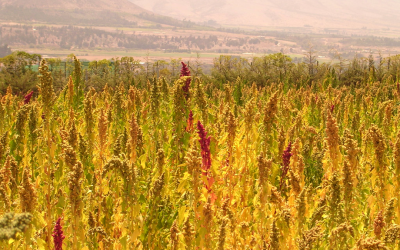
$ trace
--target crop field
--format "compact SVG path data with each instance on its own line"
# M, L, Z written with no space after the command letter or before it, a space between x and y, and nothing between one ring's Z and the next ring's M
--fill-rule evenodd
M183 62L179 79L173 81L155 77L141 84L122 83L97 90L86 87L79 60L74 57L74 70L63 90L55 91L53 79L45 60L40 61L38 91L16 96L10 86L0 101L0 249L88 250L93 249L189 249L263 249L333 249L373 250L400 249L400 86L391 76L378 81L371 77L351 85L337 84L327 75L324 80L303 84L245 82L241 78L218 85L209 82L207 77L191 77L189 68Z

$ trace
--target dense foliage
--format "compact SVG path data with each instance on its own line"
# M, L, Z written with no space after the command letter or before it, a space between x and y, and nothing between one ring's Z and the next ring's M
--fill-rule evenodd
M220 44L220 46L231 46L230 40L218 41L217 35L189 36L185 36L153 34L129 33L122 30L112 31L108 31L92 28L85 28L74 26L64 26L60 27L52 26L7 25L0 25L0 44L7 44L15 46L19 46L23 45L33 47L52 47L64 49L100 49L108 48L154 50L180 51L200 50L202 51L214 49ZM249 39L243 39L236 46L246 45Z
M322 74L305 64L303 73L297 77L298 67L280 54L264 58L276 63L263 68L248 68L238 71L235 63L226 71L225 61L216 61L214 75L197 77L184 62L178 78L154 77L140 83L128 79L99 88L88 87L78 59L72 57L74 67L65 87L56 94L54 79L46 61L42 60L39 67L38 95L27 94L23 97L15 95L11 86L0 101L0 212L30 212L32 223L27 230L20 230L12 241L0 241L4 249L91 249L371 249L398 249L400 242L400 146L399 113L400 87L386 70L379 83L379 70L373 66L361 75L358 82L349 84L337 72L334 78L331 69Z
M397 82L400 68L400 56L394 56L375 59L371 56L367 58L363 57L355 57L351 60L346 60L340 57L336 62L328 63L319 63L315 54L311 49L302 60L295 60L282 53L266 55L261 57L246 58L222 55L214 60L212 65L203 64L199 57L189 62L188 65L194 77L200 77L214 88L222 89L224 84L235 81L239 76L243 85L250 85L254 83L259 87L264 87L272 83L283 83L286 89L310 86L314 83L320 83L325 86L329 85L333 87L350 86L360 86L368 82ZM127 90L131 84L143 89L147 85L147 81L155 77L164 77L169 84L180 78L180 61L176 59L141 62L131 57L114 58L110 60L103 60L79 63L74 59L74 55L70 55L64 60L52 58L48 60L49 69L53 77L53 82L57 93L64 88L69 77L77 66L81 68L81 76L85 83L86 91L92 87L98 90L102 89L106 84L115 87L122 83ZM41 56L36 54L29 54L25 52L16 51L0 60L0 93L5 94L7 87L11 84L13 92L18 94L25 93L32 89L37 92L34 86L38 85L38 66Z
M9 45L0 45L0 58L3 57L4 57L12 53L11 49L7 46Z

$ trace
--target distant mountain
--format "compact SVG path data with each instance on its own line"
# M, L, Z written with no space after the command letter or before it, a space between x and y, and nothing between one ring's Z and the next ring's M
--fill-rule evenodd
M117 0L119 1L111 0L0 0L0 6L16 6L26 8L46 9L57 10L61 10L65 11L74 10L101 11L111 11L127 13L134 14L139 14L143 12L149 12L134 4L127 0Z
M139 6L158 14L170 16L181 20L185 19L197 22L206 22L210 19L222 24L261 26L296 27L308 26L330 28L360 28L364 27L373 28L400 27L400 15L397 14L400 9L400 0L366 0L362 1L356 0L287 0L283 1L279 0L204 0L200 1L196 0L129 0Z
M0 0L0 20L12 21L28 23L33 22L41 22L55 24L88 25L99 26L133 26L143 24L167 24L172 23L175 27L184 22L178 21L168 17L157 15L136 5L128 0L37 0Z

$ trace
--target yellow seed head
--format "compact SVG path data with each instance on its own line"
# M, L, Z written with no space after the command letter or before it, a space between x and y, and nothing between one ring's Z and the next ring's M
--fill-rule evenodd
M219 250L223 250L224 248L226 237L226 228L229 221L228 217L223 217L220 222L220 227L217 233L217 249Z
M389 250L381 240L372 238L371 237L364 239L364 237L363 237L359 239L357 243L357 250Z
M176 220L175 220L172 225L170 229L171 245L171 249L173 250L177 250L179 246L179 229L176 223Z
M191 249L193 235L195 234L192 224L190 223L189 216L185 219L185 221L183 227L183 234L186 246L186 249Z
M374 233L377 238L380 239L382 230L385 226L386 224L383 215L383 211L380 211L377 215L374 221Z
M265 187L268 181L270 170L271 172L272 166L272 159L266 159L265 155L264 154L260 154L257 158L259 174L259 182L262 187Z
M64 158L67 165L71 170L77 163L77 158L75 150L66 142L64 142L62 146L62 147L64 151Z
M137 153L137 149L139 141L139 131L140 129L135 115L133 112L130 122L128 146L128 150L129 148L131 162L135 162Z
M213 210L211 200L211 199L209 196L207 203L204 205L203 210L204 225L208 232L209 234L210 232L212 219L213 214Z
M72 78L72 76L70 76L68 82L67 86L68 90L67 88L68 100L68 105L71 106L72 106L73 102L74 94L74 86Z
M350 203L352 201L353 183L353 179L352 170L348 161L347 159L345 162L344 160L343 175L344 193L344 200L348 203Z
M33 212L36 206L37 202L37 196L36 191L30 179L31 179L29 172L26 167L23 173L21 186L19 187L20 203L21 210L24 212Z
M339 156L340 158L339 143L339 130L337 125L336 120L332 115L330 111L328 109L327 113L326 130L326 139L330 156L330 157L332 161L333 169L336 170L338 166Z
M272 250L276 250L280 249L279 237L280 233L278 228L276 224L276 221L274 220L271 226L271 230L269 238L270 248Z
M400 226L395 224L392 224L385 233L384 242L387 244L392 244L396 243L396 240L400 239Z
M255 115L255 105L256 107L255 101L253 96L247 103L246 102L244 113L245 127L247 132L249 132L251 129L254 121Z
M228 146L230 153L231 153L236 134L237 122L237 120L232 112L229 110L228 114L228 118L226 126L226 129L228 133Z
M301 189L300 182L300 178L298 174L291 169L289 169L290 185L291 183L292 190L296 196L300 193Z
M305 218L307 206L306 200L307 188L303 188L303 189L296 200L297 218L299 225L299 230L302 226L303 222L304 222L306 217Z
M50 72L45 60L43 59L39 68L39 70L40 76L39 74L40 83L39 87L42 98L41 97L43 109L47 115L49 111L50 111L53 104L53 99L54 101L55 96L53 88L53 79Z
M68 142L74 150L76 150L78 145L78 134L76 126L74 121L71 121L70 126L68 133Z
M83 175L83 167L81 162L77 162L68 174L68 184L70 192L69 195L70 204L72 208L73 214L73 216L80 216L81 212L81 207L82 203L81 194L82 190L81 186L83 181L82 179Z
M396 199L395 198L391 198L393 199L390 199L385 208L384 213L384 220L386 224L386 225L390 225L393 219L395 213L394 211L395 207L394 204Z
M314 243L316 243L319 239L323 237L321 225L320 227L319 225L314 227L309 230L302 232L300 238L296 240L299 250L308 250L313 248Z
M271 129L272 124L274 121L276 117L276 114L278 110L278 92L275 92L271 97L267 103L267 104L264 110L264 126L266 130L267 133L269 133Z
M100 152L102 155L107 146L106 147L107 142L107 138L108 122L104 109L101 109L98 123L99 141L100 148Z
M151 189L150 190L150 196L155 199L161 195L162 189L165 183L164 177L165 175L165 173L162 173L154 183Z

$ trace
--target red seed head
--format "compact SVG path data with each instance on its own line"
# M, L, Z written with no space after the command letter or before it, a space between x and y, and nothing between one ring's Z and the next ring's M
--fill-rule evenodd
M204 128L204 127L199 120L197 124L198 134L200 138L199 142L201 146L202 165L203 175L207 177L207 183L205 183L205 185L209 193L213 193L211 187L214 183L214 179L210 174L211 163L210 144L211 137L207 137L207 133Z
M58 219L54 228L53 235L52 233L55 248L53 249L58 250L62 250L62 245L63 241L65 238L65 236L64 236L61 224L61 218L62 217L58 218Z
M181 73L180 72L180 77L186 76L190 76L191 74L189 69L187 65L183 62L181 62L182 66ZM188 99L189 95L189 90L191 82L191 78L188 78L186 81L184 86L183 87L183 92L184 90L186 100Z
M187 124L186 131L192 131L193 127L193 123L194 117L193 119L193 114L192 109L189 114L188 121L187 119Z
M188 69L187 63L186 65L184 62L181 62L182 66L181 72L180 76L182 77L183 76L188 76L192 75L190 73L189 67Z
M208 170L211 168L210 146L210 137L207 137L207 133L204 128L204 127L199 120L197 126L198 130L198 134L200 138L199 142L200 142L202 153L202 160L203 170L205 170L206 171L202 173L206 175Z
M291 149L292 145L290 141L288 145L288 146L284 151L283 156L282 154L283 165L285 168L289 168L288 167L290 163L290 159L292 155L291 153Z
M283 165L281 169L280 187L280 191L282 188L283 184L288 172L290 163L290 159L292 155L291 152L292 143L290 141L288 146L284 151L284 152L282 156Z
M32 97L34 92L32 90L31 92L26 95L25 94L24 100L24 104L29 104L30 101Z

